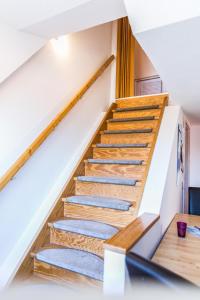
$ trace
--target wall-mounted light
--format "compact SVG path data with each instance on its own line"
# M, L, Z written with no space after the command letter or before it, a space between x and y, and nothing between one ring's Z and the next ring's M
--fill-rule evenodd
M64 57L68 54L69 48L69 43L68 36L64 35L66 36L61 36L57 38L51 40L52 45L54 49L54 50L59 56Z

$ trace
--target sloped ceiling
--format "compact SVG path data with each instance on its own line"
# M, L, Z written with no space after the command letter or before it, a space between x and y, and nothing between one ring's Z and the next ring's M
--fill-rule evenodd
M30 33L47 38L55 37L69 33L82 30L114 20L127 15L123 0L28 0L0 0L0 21L14 27L15 29Z
M31 33L50 38L53 37L79 31L102 24L108 22L118 19L127 15L124 4L123 0L91 0L83 3L73 8L65 10L61 13L54 16L43 21L24 28L25 31Z

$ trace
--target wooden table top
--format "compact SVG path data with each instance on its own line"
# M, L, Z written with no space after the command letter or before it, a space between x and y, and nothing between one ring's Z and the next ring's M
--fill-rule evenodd
M200 216L177 214L170 225L159 246L154 255L152 260L162 266L174 272L199 286L200 286L200 238L194 236L187 232L186 234L186 238L179 238L177 235L177 221L182 221L186 222L189 226L196 226L200 227Z

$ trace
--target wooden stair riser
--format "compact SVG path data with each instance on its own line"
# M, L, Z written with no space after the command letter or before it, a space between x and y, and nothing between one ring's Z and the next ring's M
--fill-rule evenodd
M127 200L132 202L134 201L138 201L141 194L141 186L134 186L118 185L112 184L96 183L86 182L76 181L76 195L90 195L106 197L118 198L120 199Z
M134 166L136 165L130 165L110 164L98 164L86 163L85 168L85 175L88 176L107 177L113 177L132 178L142 180L143 178L146 166L144 165Z
M52 281L65 284L68 285L72 285L76 287L76 285L81 286L101 287L102 286L102 282L98 281L74 272L45 263L34 259L34 271L35 275L39 276L42 278Z
M65 217L72 218L91 220L102 222L110 225L118 227L122 227L126 226L135 219L136 215L135 208L133 207L130 208L129 211L123 211L105 208L95 207L90 206L73 204L69 203L65 203L64 208L64 213Z
M154 133L134 133L130 134L102 134L101 137L101 143L104 144L133 144L138 143L136 144L143 143L150 143L150 145L153 141L154 135Z
M75 249L82 250L93 253L99 256L103 257L103 246L104 240L87 236L79 234L56 229L51 227L50 232L50 243L62 246L69 248L73 248Z
M150 148L96 148L96 146L93 150L93 158L98 159L102 158L103 159L127 159L138 160L144 160L145 163L148 159L150 151Z
M116 101L118 109L119 108L127 108L132 107L145 106L158 105L163 106L165 103L167 99L167 97L165 96L156 95L154 96L137 97L131 98L131 97L123 99L119 99Z
M113 117L114 119L119 118L127 118L144 117L149 117L153 116L156 117L160 117L161 111L161 109L153 109L151 110L146 110L136 111L120 112L115 112L113 113Z
M150 120L146 121L142 121L126 122L108 122L107 126L108 130L128 130L143 129L147 129L151 128L155 129L156 128L158 124L158 120Z

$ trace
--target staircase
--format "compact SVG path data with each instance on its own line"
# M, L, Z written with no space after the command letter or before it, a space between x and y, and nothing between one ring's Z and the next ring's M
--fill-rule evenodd
M54 221L48 223L49 241L32 254L34 258L34 275L50 280L66 283L88 284L92 286L101 286L103 281L103 275L104 263L103 259L104 253L103 247L104 241L109 239L121 229L127 226L137 215L153 151L160 125L164 108L167 103L167 94L139 97L132 97L124 99L119 99L112 105L112 109L107 115L104 126L105 130L97 132L96 143L90 149L91 156L79 164L84 166L84 174L78 174L74 179L75 188L67 192L67 196L62 199L62 206L63 218L54 217Z

